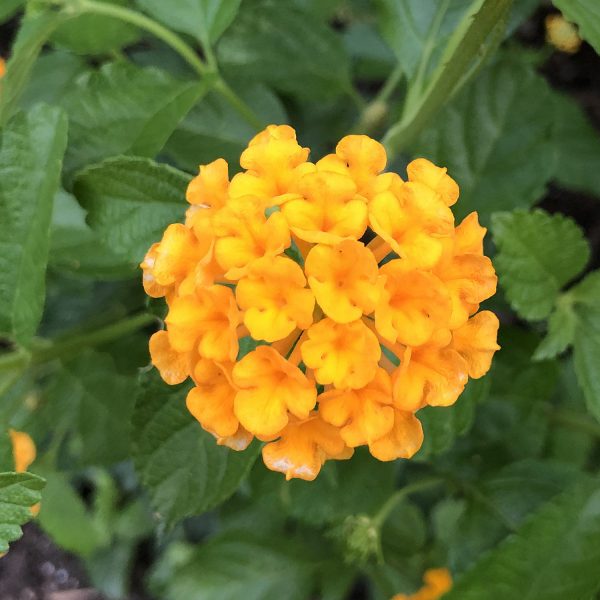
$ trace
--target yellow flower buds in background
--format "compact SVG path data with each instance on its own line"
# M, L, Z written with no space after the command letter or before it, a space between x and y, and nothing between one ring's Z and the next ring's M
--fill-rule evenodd
M407 166L408 181L393 173L384 173L386 154L382 145L366 136L352 135L342 139L334 152L315 163L308 162L309 150L299 145L292 127L271 125L255 137L239 159L244 170L229 180L227 163L221 159L202 167L188 187L186 223L169 225L161 241L151 247L141 265L145 290L153 297L165 297L167 303L166 330L155 333L150 342L151 360L169 385L191 377L195 384L187 398L188 410L219 443L242 451L255 437L264 442L263 457L266 466L291 478L314 479L327 459L350 459L354 448L365 444L375 458L385 461L414 456L422 444L423 434L417 411L425 406L449 406L455 402L469 379L485 375L497 346L498 319L489 310L477 313L480 303L495 293L496 277L491 261L483 255L483 229L474 212L456 227L450 207L458 200L459 188L445 170L420 157ZM250 336L255 348L242 357L239 341Z

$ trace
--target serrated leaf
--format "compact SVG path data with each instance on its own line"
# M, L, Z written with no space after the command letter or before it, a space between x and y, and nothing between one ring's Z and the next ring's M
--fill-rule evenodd
M186 408L185 399L190 385L168 386L154 373L142 377L133 417L134 458L141 482L148 490L154 510L170 525L185 517L204 513L224 501L235 492L257 457L259 445L255 443L243 452L236 452L225 447L218 446L214 437L202 429Z
M489 391L490 381L488 377L480 380L470 380L465 390L454 406L446 407L426 407L418 412L417 416L423 426L424 434L424 442L415 459L426 460L449 449L457 437L465 434L473 423L476 405L484 400Z
M554 306L561 288L581 272L589 259L590 249L582 231L573 220L560 214L551 215L539 209L531 212L519 211L495 214L492 220L494 240L499 249L495 262L501 284L512 307L524 318L531 320L539 320L547 317Z
M9 473L0 473L0 552L7 552L10 543L20 538L22 534L21 526L33 518L30 508L41 501L41 492L46 482L39 476L28 473Z
M118 50L137 41L140 37L140 30L127 22L113 17L91 13L78 15L61 25L51 36L51 40L54 45L68 49L78 54L87 55L107 54ZM129 0L102 0L103 3L127 6Z
M65 169L70 174L86 165L99 161L106 157L124 154L153 157L158 153L181 119L208 89L209 82L186 82L175 79L166 73L154 68L141 69L126 63L105 64L100 70L78 80L63 101L69 115L70 123L69 145L65 159Z
M183 220L186 207L185 191L190 179L188 175L167 165L156 163L148 159L131 157L116 157L85 169L77 177L74 183L74 193L81 204L88 212L88 223L115 255L128 263L132 269L137 266L152 243L159 241L168 224Z
M579 190L600 197L600 173L597 166L600 161L600 140L597 129L593 125L576 100L567 96L556 94L554 99L556 110L557 127L556 136L557 166L554 177L560 185L572 189Z
M50 471L42 471L47 482L39 515L37 520L42 528L52 539L57 545L66 550L87 558L100 546L106 542L106 532L99 529L95 524L82 499L74 489L65 473Z
M453 209L458 219L475 210L479 212L481 222L488 226L492 212L530 206L541 197L554 171L555 151L553 141L555 123L551 91L542 77L535 72L532 66L506 57L485 70L435 117L435 123L423 132L412 149L414 155L423 156L439 165L447 167L450 175L460 184L460 199Z
M440 2L436 0L378 0L377 7L379 27L385 40L392 49L407 78L414 79L427 47L427 63L421 77L427 77L436 67L448 42L459 23L473 4L472 0L451 0L447 2Z
M217 48L219 63L232 80L243 79L262 82L279 91L307 98L331 97L349 88L349 61L340 38L316 17L298 9L290 3L273 0L260 0L243 4L238 17L222 38Z
M600 554L600 488L596 479L591 479L572 486L558 497L544 506L525 523L516 534L510 537L495 550L485 556L471 570L458 580L452 590L444 598L448 600L497 600L509 598L527 598L531 600L557 600L567 598L575 600L586 600L594 595L600 584L600 578L596 567Z
M597 366L600 362L600 271L595 271L590 274L579 284L569 292L576 315L575 335L573 343L575 368L578 380L583 390L588 410L600 421L600 371Z
M143 9L172 29L189 34L205 44L211 44L217 41L234 19L238 12L241 0L170 0L167 4L162 0L137 0L137 4Z
M548 330L546 335L536 350L533 356L533 360L545 360L554 358L566 350L572 343L575 335L576 323L576 315L570 302L561 301L562 297L559 297L555 308L548 318Z
M49 231L53 199L58 186L62 159L67 139L67 122L64 114L59 108L42 105L26 113L18 114L0 133L0 261L0 331L10 334L23 343L27 343L34 334L42 316L45 293L45 276L49 246Z
M309 551L291 540L280 541L238 531L216 537L195 549L190 546L173 546L155 569L151 579L151 588L164 600L238 600L242 597L246 600L264 600L269 599L304 600L309 597L313 586L313 559Z
M202 102L194 106L170 137L164 149L164 153L175 161L178 166L192 172L197 172L198 165L211 162L221 157L228 161L231 171L237 170L240 154L256 132L233 108L214 92L209 92ZM285 110L276 95L263 85L249 84L239 90L240 97L267 123L284 123L288 120Z
M596 0L553 0L554 5L562 11L566 19L577 24L579 28L580 35L593 46L596 52L600 54L600 6Z

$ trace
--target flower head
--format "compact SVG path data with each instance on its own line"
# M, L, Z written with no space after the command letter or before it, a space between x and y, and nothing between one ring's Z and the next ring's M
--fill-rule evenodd
M438 600L452 588L452 578L448 568L437 568L435 569L428 569L423 576L424 585L418 591L411 595L397 594L391 600Z
M290 478L315 479L326 460L349 459L355 447L366 446L375 458L384 461L413 457L424 439L417 411L426 406L448 406L456 401L469 379L485 375L495 352L498 321L490 311L477 312L481 303L495 293L496 277L491 261L483 255L483 229L474 212L455 228L451 206L458 200L459 188L445 170L420 157L408 165L406 182L395 173L383 172L387 159L382 144L365 136L353 135L341 139L334 152L313 163L289 126L269 126L253 138L239 160L243 170L229 181L228 166L222 158L201 167L187 189L188 210L184 222L168 226L161 241L151 247L141 265L147 294L165 298L168 308L164 329L150 339L151 360L169 385L191 378L194 384L187 396L187 406L194 419L221 444L243 451L255 437L266 443L263 449L264 464Z

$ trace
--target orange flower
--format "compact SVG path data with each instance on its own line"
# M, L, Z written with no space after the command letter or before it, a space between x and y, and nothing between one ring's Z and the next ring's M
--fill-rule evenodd
M14 467L16 472L25 472L34 461L36 457L36 447L31 437L27 433L9 429L9 435L11 440L14 462Z
M377 263L372 253L362 243L352 240L345 240L334 246L316 245L310 251L306 259L305 268L309 284L323 312L333 320L339 323L349 323L373 311L379 297L380 291L378 284L379 276Z
M392 386L390 377L384 369L378 368L375 377L364 388L341 390L333 389L325 392L318 397L319 407L319 413L326 422L339 428L341 437L348 446L353 448L361 445L368 444L385 436L392 428L394 424L394 410L392 406Z
M367 224L367 201L356 193L356 186L350 177L331 172L306 173L297 183L299 196L290 198L281 206L281 211L293 233L301 239L311 243L336 244L345 239L358 239L364 234Z
M181 383L186 380L191 373L193 352L177 352L171 345L168 332L163 330L154 333L150 339L149 347L152 364L158 369L163 380L170 385L175 385Z
M424 585L420 590L415 593L410 595L400 594L395 595L391 600L438 600L452 588L452 578L448 569L444 568L438 568L436 569L428 569L423 576Z
M389 461L401 458L407 459L412 457L421 447L423 440L423 431L420 421L416 418L412 412L394 408L394 416L393 425L389 432L377 440L373 441L369 444L369 450L372 455L379 460L384 461Z
M482 311L471 318L461 327L453 331L452 346L467 362L469 376L476 379L480 378L489 371L494 353L501 348L496 342L499 325L498 317L489 311Z
M187 408L218 443L241 451L256 437L267 444L262 451L266 466L292 477L314 480L326 459L349 458L354 448L365 444L375 458L385 461L411 457L420 448L424 434L414 412L427 405L448 406L457 400L469 377L480 377L489 369L496 346L498 321L491 312L476 313L481 302L496 292L496 276L491 262L483 253L484 229L473 212L456 228L450 207L458 200L459 187L445 170L420 157L407 166L408 182L395 173L383 173L387 156L382 144L364 135L345 136L331 154L314 163L307 161L309 150L299 145L292 127L271 125L253 138L239 160L243 170L229 181L228 166L222 158L201 167L187 189L188 208L185 223L168 226L161 241L150 248L141 266L148 295L165 297L168 309L164 330L153 335L149 343L152 361L168 384L180 383L191 376L196 386L188 393ZM255 349L240 359L239 337L248 338ZM366 247L360 240L365 233L370 240Z
M244 322L254 339L272 342L284 338L297 328L306 329L312 324L315 299L311 291L306 288L306 279L299 265L287 257L265 257L254 262L249 268L248 275L239 281L236 290L236 297L240 307L245 310Z
M241 424L250 432L260 437L267 438L277 435L288 423L290 413L300 419L306 419L316 402L316 389L298 367L285 360L277 351L267 346L259 346L256 350L252 351L234 366L232 376L233 382L239 390L234 400L234 410Z
M303 420L292 419L281 432L278 440L267 444L262 451L263 459L267 467L272 470L284 473L287 480L294 478L299 478L309 481L314 480L327 459L347 459L352 456L353 450L346 447L338 429L325 422L317 412L312 412L309 417Z
M218 363L205 359L200 359L194 370L194 380L197 386L190 390L187 397L186 404L189 411L198 421L204 429L216 437L219 443L226 445L236 450L244 450L252 440L252 436L244 430L234 412L234 401L237 391L232 381L231 371L233 364Z
M234 204L221 210L214 218L214 230L217 236L215 244L215 256L218 263L225 271L226 277L231 280L238 280L247 273L249 265L256 260L264 256L274 256L282 253L291 243L289 231L286 221L280 212L275 212L267 218L255 199L249 198L240 199Z
M219 285L213 285L199 290L193 295L175 297L169 307L169 311L165 320L168 328L169 342L172 348L178 352L189 352L196 349L202 357L220 361L234 361L238 352L238 340L236 329L240 322L239 311L232 291L227 287Z
M307 329L308 339L302 343L301 348L302 359L308 368L313 369L316 380L323 385L333 384L336 389L361 388L368 384L376 375L378 362L381 355L381 349L376 336L361 320L346 324L339 324L328 318L326 318Z
M390 187L375 194L369 205L369 216L371 228L401 257L409 259L416 267L431 268L439 261L443 250L443 239L451 236L453 232L454 219L451 211L441 199L440 195L428 186L418 182L403 183L398 176L390 178L382 179Z
M465 359L450 344L450 331L441 331L425 345L413 348L407 348L401 358L401 365L392 375L395 406L402 410L415 411L427 405L438 406L448 406L453 404L462 392L467 382L469 367Z
M6 72L6 63L4 59L0 57L0 78L4 77L4 76Z
M395 259L384 265L381 269L385 282L383 291L375 312L375 322L377 330L387 340L417 347L427 342L436 330L447 326L451 311L450 298L444 285L438 278L430 273L412 268L404 259Z

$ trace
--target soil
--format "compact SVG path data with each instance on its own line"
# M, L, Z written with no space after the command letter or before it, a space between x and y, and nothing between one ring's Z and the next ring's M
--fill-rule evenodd
M82 563L78 558L60 549L33 523L24 527L24 535L20 540L12 544L10 552L0 560L0 600L102 600L102 595L89 587L89 581ZM600 131L600 57L585 42L579 52L573 55L555 52L548 58L541 70L552 86L576 98ZM593 257L589 269L600 267L600 203L598 199L576 192L569 191L552 184L541 202L541 206L551 212L559 211L572 217L584 228L593 249ZM552 9L543 7L538 10L533 17L520 28L517 35L521 42L532 47L541 47L544 42L544 18ZM0 28L0 55L7 56L17 23L13 20ZM152 560L151 552L139 552L133 571L136 581L141 581ZM356 600L366 597L366 593L359 584L351 595ZM136 594L135 600L148 600L147 596Z

